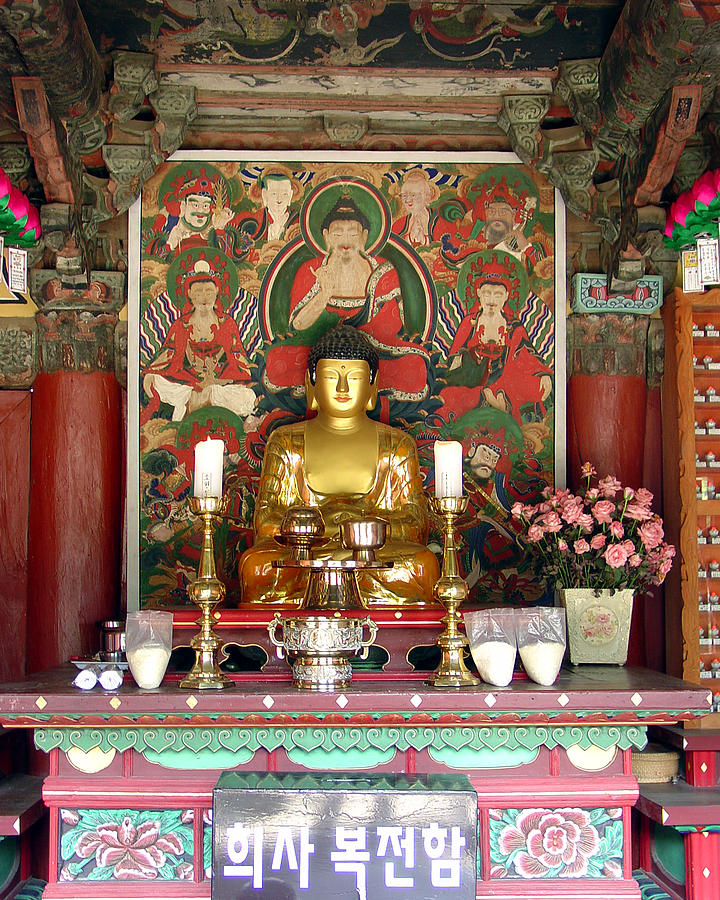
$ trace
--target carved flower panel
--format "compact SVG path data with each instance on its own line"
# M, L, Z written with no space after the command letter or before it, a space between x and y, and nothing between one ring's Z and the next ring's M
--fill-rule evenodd
M622 808L583 809L579 808L533 808L523 809L489 810L491 860L491 878L522 878L527 879L550 878L622 878L623 840Z
M74 881L118 881L153 880L184 881L193 879L193 810L107 810L62 808L60 812L60 856L62 863L59 880L63 882Z

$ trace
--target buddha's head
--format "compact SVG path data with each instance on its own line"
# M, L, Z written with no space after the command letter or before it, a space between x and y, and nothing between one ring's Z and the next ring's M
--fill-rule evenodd
M309 355L305 383L309 409L318 411L334 418L355 418L364 414L375 406L378 391L377 378L379 362L375 349L364 334L351 326L338 325L326 333L312 348Z
M328 254L336 254L342 262L350 262L365 251L369 233L370 223L365 215L350 196L343 194L327 214L321 225L321 229Z

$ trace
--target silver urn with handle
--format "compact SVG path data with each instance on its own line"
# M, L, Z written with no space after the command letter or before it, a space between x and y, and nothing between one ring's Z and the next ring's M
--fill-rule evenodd
M279 659L285 655L292 668L293 683L297 688L318 691L331 691L344 688L349 684L352 676L351 660L355 657L365 659L377 633L377 626L369 617L303 616L283 616L278 611L267 626L271 642L277 647ZM367 638L363 634L367 628Z

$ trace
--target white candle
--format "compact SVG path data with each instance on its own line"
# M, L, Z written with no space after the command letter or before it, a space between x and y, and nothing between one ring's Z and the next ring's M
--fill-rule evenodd
M224 442L219 439L208 439L195 445L194 497L222 497Z
M462 444L457 441L436 441L434 445L435 471L435 493L437 498L448 497L461 497L463 492L462 477Z

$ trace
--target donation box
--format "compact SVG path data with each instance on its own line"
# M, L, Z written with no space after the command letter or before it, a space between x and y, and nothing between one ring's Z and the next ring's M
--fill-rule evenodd
M450 774L420 776L320 774L275 774L228 772L221 774L213 793L213 861L212 900L298 900L302 898L344 900L438 900L444 898L475 900L476 885L477 796L467 776Z

